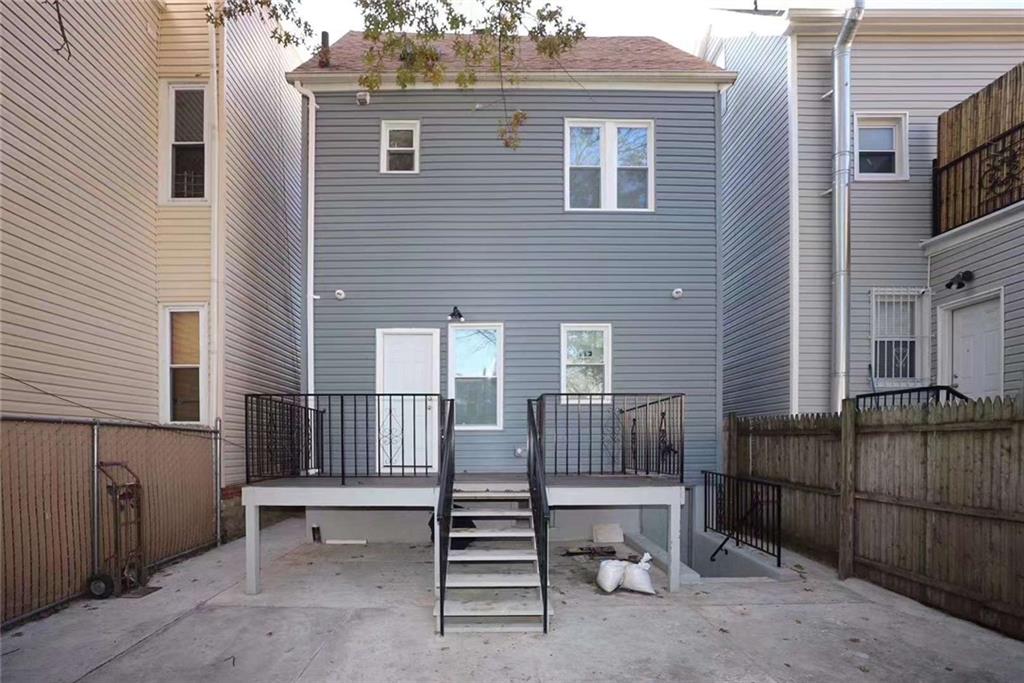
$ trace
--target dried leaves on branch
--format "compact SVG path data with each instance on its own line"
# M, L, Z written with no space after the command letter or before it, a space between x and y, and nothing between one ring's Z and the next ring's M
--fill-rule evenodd
M524 39L531 41L538 54L556 61L584 37L584 25L565 14L560 7L549 4L535 7L532 0L355 0L364 18L364 38L367 43L364 72L359 83L369 91L379 90L390 75L387 71L390 64L399 64L392 74L396 84L403 89L422 81L438 86L450 77L462 89L476 85L481 72L492 74L501 92L503 118L499 123L499 137L507 148L517 148L520 143L520 129L528 116L521 110L510 111L504 88L517 82L520 47ZM304 44L312 34L311 27L298 16L297 7L300 0L225 0L219 8L207 7L208 19L216 25L241 16L256 15L273 23L272 37L283 45ZM453 74L447 74L440 44L448 37L459 70Z

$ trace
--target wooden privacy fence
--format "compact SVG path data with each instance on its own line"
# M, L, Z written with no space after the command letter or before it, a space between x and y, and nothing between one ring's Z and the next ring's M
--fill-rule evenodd
M835 562L841 579L854 575L938 608L1020 638L1024 636L1024 406L998 399L962 403L857 412L853 400L845 402L842 415L746 418L729 417L727 424L727 469L730 474L760 478L783 486L782 533L787 545Z
M94 439L100 463L123 463L141 480L143 558L151 566L217 542L217 432L204 430L167 428L93 422L61 422L5 418L0 425L0 512L2 516L2 620L5 625L83 594L87 579L94 571L94 554L99 557L100 568L108 572L113 549L113 508L103 475L97 478L98 501L94 500ZM98 544L94 546L94 523L99 528ZM95 502L98 516L94 522Z

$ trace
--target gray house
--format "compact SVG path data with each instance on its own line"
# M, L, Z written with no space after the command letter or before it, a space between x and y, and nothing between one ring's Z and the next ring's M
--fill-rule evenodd
M1024 294L1021 290L1022 238L1011 208L998 216L1001 249L981 237L972 256L952 256L949 245L975 233L977 226L957 228L958 238L938 237L933 221L933 171L939 116L1024 60L1024 16L1018 10L852 10L848 12L793 9L784 14L749 15L741 32L712 29L701 55L741 75L723 99L721 221L724 411L745 414L835 411L841 397L933 385L955 385L970 398L1019 392L1024 381ZM946 289L946 283L964 269L977 272L977 280ZM988 205L1004 207L1012 193ZM986 326L978 337L973 320Z
M653 38L588 38L557 62L537 56L525 39L517 85L502 92L484 78L472 89L418 85L366 93L358 86L365 48L361 33L348 33L331 47L328 67L311 61L288 75L308 106L309 305L307 319L307 391L303 396L250 397L249 481L242 500L255 516L261 505L305 505L312 536L329 540L420 540L430 532L425 511L436 511L438 628L458 617L548 618L533 601L483 614L448 595L453 587L538 587L546 594L546 538L589 537L592 521L617 520L628 534L655 536L674 587L678 584L679 518L686 483L717 467L721 406L717 208L720 93L736 76ZM474 559L526 561L534 573L512 579L455 570ZM506 149L496 133L505 108L527 112L519 149ZM460 549L450 540L469 535L524 541L523 547ZM249 587L258 591L258 531L251 527ZM484 521L512 516L521 523L488 530ZM474 531L452 527L451 518L473 518ZM482 498L490 509L470 508Z

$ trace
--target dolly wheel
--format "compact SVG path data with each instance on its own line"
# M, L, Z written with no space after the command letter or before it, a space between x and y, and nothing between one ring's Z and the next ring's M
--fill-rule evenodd
M105 599L111 596L114 590L114 580L109 574L99 573L91 576L88 580L88 590L91 596L98 599Z

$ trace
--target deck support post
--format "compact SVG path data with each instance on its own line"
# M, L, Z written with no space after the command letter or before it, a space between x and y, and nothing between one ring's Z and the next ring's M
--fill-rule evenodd
M681 529L680 525L681 509L680 502L677 501L668 506L668 518L669 516L667 547L668 555L668 569L669 591L674 592L679 591L681 570L680 565L681 550L680 545L680 535Z
M245 505L245 524L246 574L245 590L246 594L254 595L260 593L260 556L261 552L260 525L260 506L250 503Z

